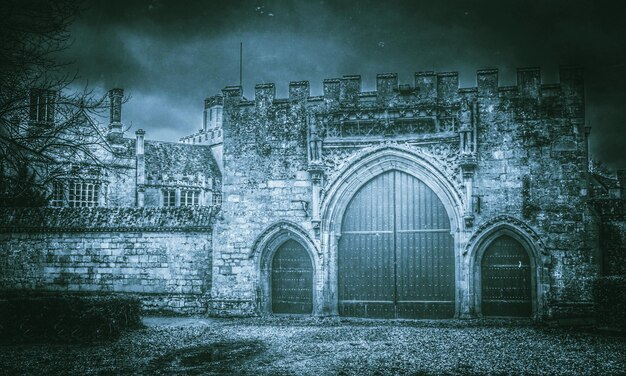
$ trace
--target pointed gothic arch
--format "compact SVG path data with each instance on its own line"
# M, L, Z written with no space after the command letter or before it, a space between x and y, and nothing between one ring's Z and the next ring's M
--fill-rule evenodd
M260 314L273 314L272 278L277 273L273 274L274 262L275 257L279 251L284 250L284 246L291 243L292 250L298 244L310 259L311 269L311 300L312 307L311 314L318 315L321 305L321 294L320 257L314 242L308 233L296 223L283 220L269 226L256 240L249 255L254 261L257 285L256 292L257 309Z
M329 261L325 270L326 292L327 290L325 305L330 314L338 314L338 247L342 231L344 215L351 201L360 189L370 181L383 174L394 170L399 171L424 183L441 202L449 221L449 232L453 238L454 270L454 287L455 293L454 316L458 317L461 309L460 299L464 294L460 292L461 284L462 257L461 253L462 210L463 206L461 196L452 180L442 172L439 166L429 157L421 153L417 149L407 148L395 145L385 145L366 152L362 154L342 170L334 181L329 184L321 206L322 220L321 229L324 258Z
M510 239L514 242L509 244L518 244L528 257L529 269L530 311L528 316L538 320L544 316L545 295L549 286L547 265L549 258L545 251L538 235L525 223L513 217L507 216L499 216L481 226L468 243L470 275L470 291L472 311L475 315L482 317L485 300L483 296L485 278L483 264L486 253L493 251L493 247L497 246L497 242L503 239Z

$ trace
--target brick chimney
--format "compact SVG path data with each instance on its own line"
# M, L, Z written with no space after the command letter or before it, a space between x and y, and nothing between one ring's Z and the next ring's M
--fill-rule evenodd
M123 95L123 89L118 88L114 88L109 91L110 117L110 123L108 129L108 137L110 141L120 140L123 136L123 128L121 120L122 103Z

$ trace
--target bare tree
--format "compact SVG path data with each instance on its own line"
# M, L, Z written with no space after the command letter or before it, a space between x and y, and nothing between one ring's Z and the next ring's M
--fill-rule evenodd
M30 0L5 0L0 3L0 17L3 21L0 33L0 206L39 206L47 204L50 193L50 182L67 173L68 166L67 161L104 169L102 149L110 150L99 123L108 109L107 97L97 98L86 88L81 90L69 89L76 79L76 73L70 73L70 62L59 60L59 53L71 47L70 26L83 9L81 4L76 0L36 1Z

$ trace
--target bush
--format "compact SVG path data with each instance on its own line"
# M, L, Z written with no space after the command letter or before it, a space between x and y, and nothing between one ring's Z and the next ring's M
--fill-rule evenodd
M139 300L115 295L80 295L23 293L13 292L0 296L0 341L9 342L90 342L114 339L124 330L141 327L141 306Z
M626 276L612 276L599 278L594 283L593 288L594 306L597 326L602 327L607 327L622 330L626 330Z

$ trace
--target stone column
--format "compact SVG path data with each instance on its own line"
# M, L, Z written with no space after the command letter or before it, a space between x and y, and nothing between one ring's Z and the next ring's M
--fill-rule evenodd
M320 225L321 221L320 214L320 197L321 187L324 170L322 160L322 141L318 134L316 120L314 115L307 115L309 148L308 149L308 170L311 176L312 184L312 202L311 200L312 211L311 220L317 237L319 237Z
M319 231L319 226L321 221L320 216L320 201L321 181L323 173L318 169L309 169L312 181L312 217L313 227Z
M466 156L466 157L462 159L461 165L463 178L465 189L465 198L464 219L465 225L468 229L473 226L474 215L472 202L473 194L473 180L474 172L476 165L475 159L470 156Z
M460 121L461 125L459 131L459 142L460 164L463 182L465 189L465 197L464 217L465 227L469 228L473 226L474 217L473 206L473 178L477 163L477 107L476 102L470 102L464 99L461 105L461 112Z
M338 316L338 301L337 266L337 249L340 236L332 233L325 234L324 238L327 250L325 254L326 257L325 262L326 278L324 300L324 306L323 311L331 316Z

